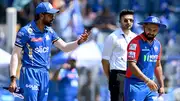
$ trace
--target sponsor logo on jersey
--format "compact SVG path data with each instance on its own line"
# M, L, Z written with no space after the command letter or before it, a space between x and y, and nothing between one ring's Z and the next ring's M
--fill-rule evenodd
M135 58L135 52L131 51L129 52L128 53L128 58Z
M35 91L39 90L37 85L27 84L24 86L27 88L33 89L31 90L37 90Z
M145 48L141 50L144 51L150 51L150 49L148 49L145 45Z
M129 50L136 50L137 44L130 44Z
M156 62L158 58L158 55L144 55L144 62Z
M42 42L44 40L41 38L32 38L31 41L34 42Z
M49 88L48 88L45 94L47 97L49 90Z
M49 47L48 47L38 46L40 47L35 48L35 52L38 53L47 53L49 51Z
M70 73L66 76L69 78L77 78L78 76L76 74Z

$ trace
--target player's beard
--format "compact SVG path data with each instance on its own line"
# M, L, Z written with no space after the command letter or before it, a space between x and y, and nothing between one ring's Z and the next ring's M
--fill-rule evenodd
M52 21L44 21L44 25L48 26L52 26L52 25L54 21L54 19L50 20Z
M148 39L147 40L151 41L155 39L154 38L157 36L149 33L144 32L144 34L143 32L144 36Z

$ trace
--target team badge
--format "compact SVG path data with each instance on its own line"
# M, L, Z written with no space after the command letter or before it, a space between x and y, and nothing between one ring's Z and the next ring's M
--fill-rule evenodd
M157 22L159 23L159 20L156 18L152 18L152 22L158 23Z
M30 28L27 29L29 30L27 30L29 34L30 34L34 31Z
M155 52L159 51L158 50L158 47L156 45L154 48Z

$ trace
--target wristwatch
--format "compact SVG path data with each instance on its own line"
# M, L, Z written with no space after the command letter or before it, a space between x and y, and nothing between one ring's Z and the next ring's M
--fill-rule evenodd
M17 76L12 75L10 78L11 80L12 81L17 78L15 77Z

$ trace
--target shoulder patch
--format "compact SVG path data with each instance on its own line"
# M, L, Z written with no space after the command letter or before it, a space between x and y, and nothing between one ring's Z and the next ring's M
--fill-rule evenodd
M20 30L17 34L18 37L20 37L24 36L24 33L21 31Z
M132 43L131 45L130 43L129 50L136 50L137 44Z

